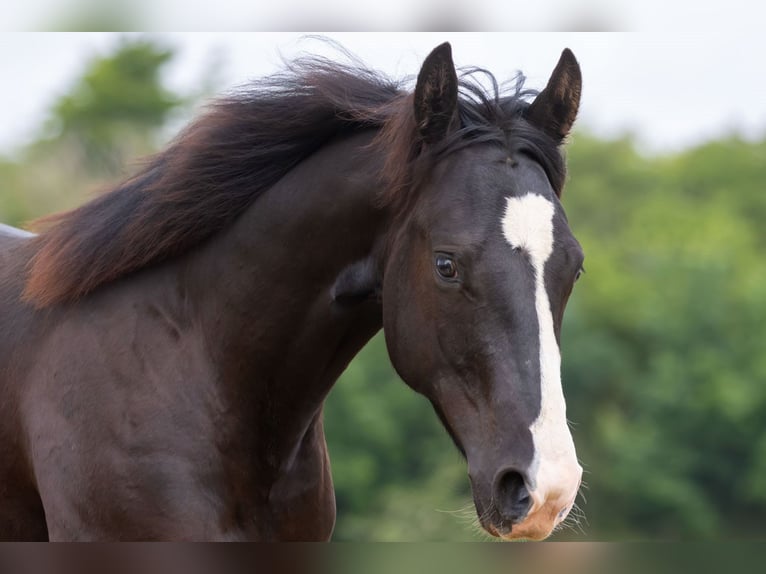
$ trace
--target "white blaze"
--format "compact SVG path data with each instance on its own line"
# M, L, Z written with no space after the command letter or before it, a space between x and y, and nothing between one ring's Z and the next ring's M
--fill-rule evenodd
M554 240L553 218L555 211L554 204L543 196L530 193L520 197L509 197L502 223L504 236L512 247L526 252L533 266L535 282L535 303L539 329L539 342L541 386L541 406L539 416L530 426L535 448L535 456L529 472L533 484L529 485L540 498L568 495L566 490L577 489L581 471L577 462L574 445L566 420L566 407L561 383L560 368L560 351L555 337L552 312L544 281L546 264L553 250Z

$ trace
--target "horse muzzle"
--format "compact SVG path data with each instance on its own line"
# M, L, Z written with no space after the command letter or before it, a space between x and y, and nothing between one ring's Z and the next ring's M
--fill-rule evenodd
M541 540L547 538L566 518L573 507L581 483L582 469L578 464L567 472L561 474L555 486L546 486L541 484L535 489L530 488L531 481L525 473L512 468L504 468L497 472L492 482L490 503L485 511L475 495L475 499L481 525L489 534L507 540Z

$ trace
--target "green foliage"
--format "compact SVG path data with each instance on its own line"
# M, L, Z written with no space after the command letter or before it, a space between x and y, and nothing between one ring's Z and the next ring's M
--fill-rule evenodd
M173 52L145 40L125 40L113 55L95 60L69 93L60 98L53 108L50 129L71 140L70 144L81 147L86 164L92 169L112 172L126 160L123 153L134 151L137 143L148 151L151 143L148 138L165 120L170 112L181 104L181 100L163 87L160 81L161 68L173 57Z
M157 148L161 128L185 102L185 98L169 92L162 82L162 69L173 57L173 50L159 46L143 38L125 38L117 47L113 54L91 60L69 91L53 104L43 138L19 152L17 161L0 160L0 188L3 194L0 200L0 221L17 225L38 217L78 205L91 193L126 173L128 166Z
M766 355L762 338L766 321L766 227L766 142L717 141L668 157L645 157L637 152L631 140L601 141L580 133L569 148L570 180L563 199L571 224L586 253L586 273L573 293L562 333L563 377L578 452L586 470L585 534L563 531L558 539L686 538L693 539L764 535L766 508ZM477 532L465 465L427 402L396 378L379 335L350 366L328 398L325 420L338 502L337 540L471 540L484 538ZM159 129L182 99L162 87L160 70L173 54L142 40L122 44L114 55L94 61L71 91L57 102L52 113L54 134L21 153L19 161L0 161L0 221L14 224L82 202L86 193L124 169L121 165L154 147Z
M589 474L590 492L586 508L593 536L604 538L644 537L707 538L751 533L757 517L765 511L761 454L766 433L766 375L760 335L766 320L766 261L763 257L765 198L759 183L766 175L766 145L731 140L712 143L670 158L644 159L622 142L599 142L581 135L570 150L571 179L565 200L573 226L587 254L587 274L573 296L562 337L564 378L572 419L578 421L575 438ZM618 151L622 161L614 162L613 151Z

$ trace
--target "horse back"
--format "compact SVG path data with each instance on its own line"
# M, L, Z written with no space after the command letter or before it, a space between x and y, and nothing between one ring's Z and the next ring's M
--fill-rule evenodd
M22 300L27 265L32 253L30 240L18 237L0 234L0 385L4 399L13 394L14 387L11 382L12 372L19 368L30 345L28 338L36 318L34 308ZM8 405L6 400L0 403L0 409Z
M41 501L35 487L31 463L26 450L27 438L24 429L21 401L23 391L24 373L34 359L35 333L41 317L33 308L21 300L27 263L31 254L31 242L26 238L0 233L0 398L0 484L0 540L23 540L46 539L47 533Z

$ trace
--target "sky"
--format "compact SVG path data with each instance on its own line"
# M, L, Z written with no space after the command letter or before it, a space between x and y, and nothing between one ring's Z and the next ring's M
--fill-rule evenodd
M370 66L395 77L414 76L427 53L442 41L450 41L457 66L480 66L493 72L501 81L511 79L519 69L527 76L527 87L543 88L564 47L572 48L581 65L583 76L582 103L577 127L603 137L618 137L630 132L646 153L669 153L709 140L734 134L753 140L766 138L766 81L760 60L766 53L766 36L756 32L684 32L659 30L652 32L624 33L327 33ZM94 56L107 53L120 41L121 34L54 34L0 33L0 72L4 79L0 97L0 153L10 153L37 136L53 101L70 87ZM326 45L296 33L158 33L150 36L177 49L178 55L165 71L169 87L186 94L198 90L201 77L212 70L222 90L249 82L280 69L282 57L318 52L337 57Z

